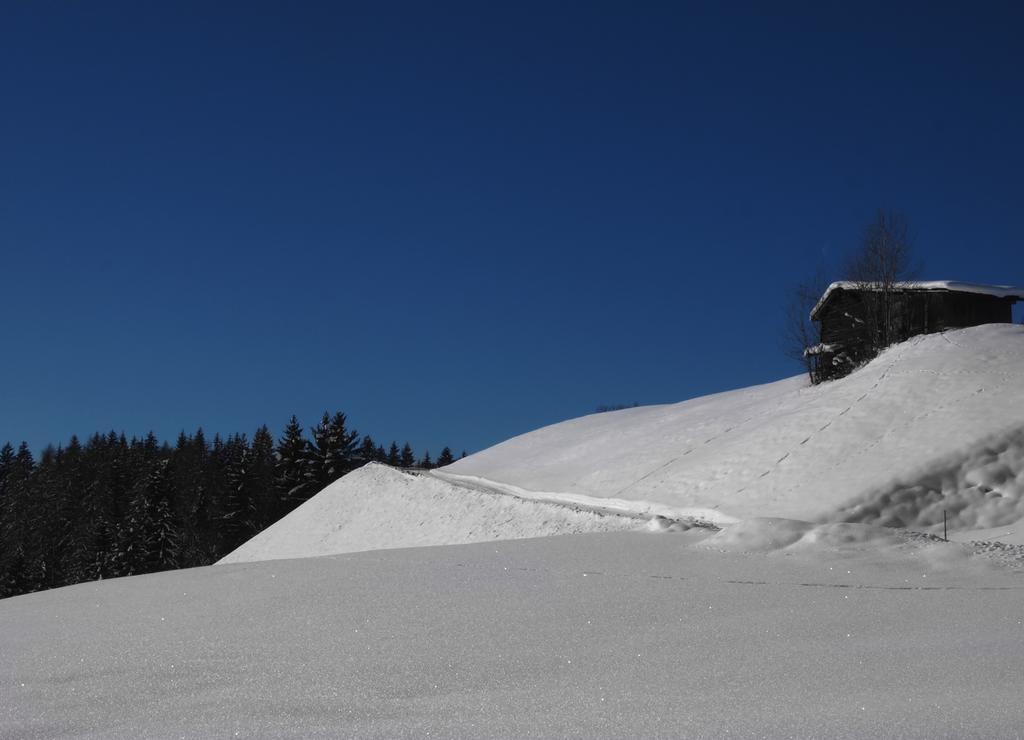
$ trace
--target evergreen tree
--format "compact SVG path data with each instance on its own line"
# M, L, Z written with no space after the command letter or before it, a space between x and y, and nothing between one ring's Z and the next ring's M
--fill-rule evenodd
M303 430L296 417L293 415L277 445L277 461L275 469L275 486L277 490L279 506L279 512L282 516L312 495L312 485L306 473L310 465L310 445L303 435Z
M400 467L405 468L410 468L415 467L416 464L412 448L408 442L406 442L402 450L400 460Z
M10 443L5 443L0 450L0 598L7 594L4 584L7 574L7 569L10 565L8 551L15 529L13 521L13 508L8 491L8 477L13 466L15 453Z
M86 492L89 479L86 453L77 436L73 435L63 455L59 469L59 496L61 500L61 518L64 522L66 535L62 548L63 567L65 583L76 583L87 579L87 567L91 559L92 532L89 526L89 512L86 506Z
M437 460L436 467L443 467L451 464L454 462L454 458L450 448L446 446L442 451Z
M3 499L4 509L3 515L4 529L0 543L0 590L0 596L7 596L36 590L41 587L34 575L30 562L29 543L34 530L40 523L34 520L32 505L31 477L35 469L35 461L26 443L22 442L17 451L5 464Z
M313 431L313 442L310 458L310 465L306 472L307 479L313 489L310 495L315 494L356 467L358 458L358 433L354 430L348 430L346 426L346 415L339 411L332 417L325 412L321 421Z
M108 568L120 575L129 575L154 572L177 567L180 544L180 536L172 509L171 500L173 495L172 477L168 460L152 459L149 464L149 469L136 481L125 522L116 532L121 541Z
M226 554L245 542L255 531L254 521L256 513L255 495L250 469L252 455L244 435L234 435L224 447L225 480L218 513L218 523L217 552L219 556Z
M377 461L377 446L371 437L368 435L363 438L357 455L359 464L364 465L368 463Z
M419 463L419 467L423 468L428 470L433 468L434 464L432 460L430 455L429 450L426 450L423 457Z
M275 481L275 466L274 441L267 426L263 425L254 433L248 470L248 484L252 494L251 499L254 507L253 534L273 523L278 517L278 508Z
M71 512L66 510L61 481L64 453L62 449L48 446L44 451L31 477L29 488L29 505L27 522L33 535L25 541L25 548L27 573L33 582L33 590L55 587L65 582L64 568L66 551L70 532Z
M399 449L396 442L393 441L388 451L386 459L387 464L393 467L398 467L401 463L401 459Z

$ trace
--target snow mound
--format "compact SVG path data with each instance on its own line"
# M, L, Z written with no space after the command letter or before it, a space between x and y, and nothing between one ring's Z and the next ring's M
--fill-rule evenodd
M381 549L470 543L503 539L517 539L561 534L642 529L647 522L635 518L579 509L457 486L435 477L411 475L380 464L369 464L336 481L297 509L226 556L218 563L231 563L309 557Z
M952 509L954 527L1002 526L1024 515L1021 499L1024 422L1024 326L997 324L918 337L893 347L853 374L813 387L800 377L663 406L641 407L574 419L516 437L449 466L444 473L479 477L530 490L661 504L679 510L713 510L743 521L757 517L926 526L941 522L941 508Z
M704 541L702 545L706 547L729 552L770 552L784 550L855 550L900 544L905 539L895 535L892 530L870 525L841 523L819 524L796 520L766 517L745 520L729 526Z
M854 560L882 565L896 562L913 563L926 570L936 572L958 569L963 573L986 574L994 567L1021 572L1024 567L1024 546L995 542L952 542L930 534L866 524L839 522L822 524L781 518L764 517L746 520L730 525L715 534L700 536L691 542L692 548L734 554L780 556L825 564L847 563Z
M938 531L942 528L944 514L949 528L955 530L989 530L1011 525L1024 518L1024 426L1018 429L983 441L961 453L931 461L906 482L899 482L878 491L873 491L841 508L838 515L843 520Z

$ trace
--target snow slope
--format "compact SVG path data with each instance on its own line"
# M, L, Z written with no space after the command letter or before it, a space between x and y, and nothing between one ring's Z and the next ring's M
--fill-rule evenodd
M226 563L283 558L294 558L388 548L463 543L586 532L599 532L642 528L645 522L632 517L614 516L547 503L533 502L489 491L469 489L429 476L410 475L383 465L369 464L338 480L274 525L261 532L219 562Z
M963 540L993 540L1024 545L1019 523L1024 517L1024 326L994 325L917 338L889 350L864 368L843 379L811 388L802 377L673 404L585 416L528 433L424 476L409 476L382 466L368 466L337 481L300 508L226 557L222 563L311 556L383 548L462 543L576 532L675 526L681 521L727 524L755 517L871 523L941 532L944 511L954 536Z
M617 532L445 547L385 550L319 558L225 565L85 584L0 601L0 738L259 737L497 737L866 738L1019 737L1024 723L1024 617L1024 583L1019 575L967 556L960 545L911 538L859 524L813 526L783 520L746 521L711 537L699 528L675 535Z
M443 473L499 482L530 490L658 503L678 509L713 509L735 519L768 516L802 519L842 519L923 526L941 523L941 508L933 505L946 494L955 494L955 527L998 527L1021 519L1024 507L1024 326L989 325L916 338L891 349L847 378L813 387L797 378L664 406L644 407L582 417L519 436L447 467Z

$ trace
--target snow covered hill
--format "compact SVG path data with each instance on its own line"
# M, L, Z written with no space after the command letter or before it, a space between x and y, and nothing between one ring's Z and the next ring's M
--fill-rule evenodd
M522 435L426 476L413 477L375 465L338 480L299 509L228 556L225 562L319 555L389 547L461 543L572 532L638 528L648 521L706 520L722 525L755 517L858 522L940 531L944 512L956 537L1024 542L1024 531L1015 525L1024 517L1024 326L990 325L916 338L893 348L847 378L812 387L801 377L682 402L585 416Z
M489 479L535 491L555 491L717 510L730 517L772 516L811 519L854 516L861 521L935 523L933 516L920 517L899 503L910 502L911 494L892 495L916 487L961 495L960 504L948 506L961 516L957 526L995 527L1024 516L1024 339L1024 326L989 325L919 337L889 349L874 361L846 378L812 387L799 378L696 399L673 405L637 408L575 419L517 437L449 466L444 472ZM968 489L999 496L1002 504L967 512Z

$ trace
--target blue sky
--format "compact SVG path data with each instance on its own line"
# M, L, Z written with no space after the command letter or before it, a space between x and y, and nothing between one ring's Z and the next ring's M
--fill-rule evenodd
M0 442L26 440L35 447L104 429L172 437L181 429L229 433L268 423L276 435L293 412L308 426L325 410L345 410L358 431L436 451L443 445L474 451L539 426L619 403L659 403L776 379L800 372L778 348L787 289L820 263L838 263L880 207L906 213L927 278L1023 284L1024 52L1018 38L1024 14L1009 3L939 9L930 4L806 3L38 3L7 5L0 29L0 308L5 330L0 371Z

